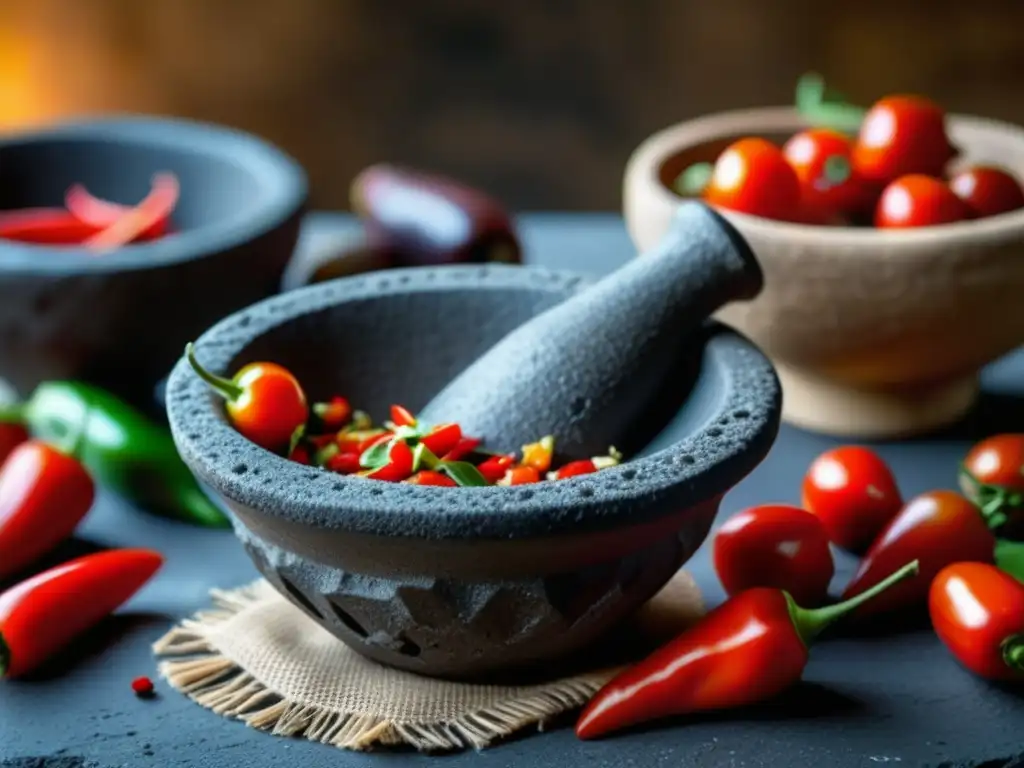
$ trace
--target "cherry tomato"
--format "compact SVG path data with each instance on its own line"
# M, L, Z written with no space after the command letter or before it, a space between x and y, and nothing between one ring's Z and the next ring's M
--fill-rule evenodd
M1024 190L1016 178L1002 169L985 166L976 166L956 173L949 181L949 187L968 207L974 217L992 216L1024 208Z
M986 679L1001 681L1024 681L1024 586L992 565L982 563L962 562L945 567L932 581L929 596L929 611L936 634L958 661L969 670Z
M800 215L800 185L796 173L787 161L780 148L765 139L751 137L739 140L726 148L716 161L711 178L703 193L704 200L711 205L752 215L781 220L793 220Z
M722 585L730 596L754 587L770 587L785 590L802 606L820 605L825 600L830 582L834 574L834 566L824 526L818 517L800 508L786 505L765 505L742 511L732 516L719 529L713 541L713 556L715 568Z
M907 175L894 180L883 190L875 211L875 226L879 228L910 228L932 226L957 222L970 217L970 209L947 185L938 179L923 175Z
M977 562L994 563L996 541L975 505L955 491L938 490L922 494L909 501L872 544L842 596L846 600L871 588L898 568L892 563L905 563L916 558L919 562L919 577L899 584L857 610L857 615L864 616L910 609L926 605L931 581L945 566L958 562Z
M844 446L824 452L812 462L803 480L803 506L821 520L829 540L839 547L858 554L863 552L901 509L903 502L891 469L879 455L864 446Z
M979 442L970 450L962 463L960 471L960 485L966 496L980 506L991 527L996 528L1004 523L1008 514L1024 510L1024 434L1005 433L993 436Z
M956 153L949 140L946 130L944 111L932 101L918 96L893 95L879 100L865 114L851 154L854 169L863 178L883 185L905 175L918 174L941 176L947 163Z
M805 211L805 218L827 220L830 216L860 211L869 203L869 191L864 181L854 172L851 161L852 139L832 129L816 128L799 132L790 138L783 147L783 152L788 162L794 169L800 184L801 203Z

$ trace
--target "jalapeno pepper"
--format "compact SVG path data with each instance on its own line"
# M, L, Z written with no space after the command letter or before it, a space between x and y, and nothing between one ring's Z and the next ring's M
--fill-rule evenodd
M82 382L56 381L41 384L24 403L4 407L0 412L0 421L23 421L36 438L50 443L65 444L75 436L81 436L76 455L97 482L118 492L147 511L204 526L223 528L230 525L223 512L205 494L179 456L170 433L112 394Z

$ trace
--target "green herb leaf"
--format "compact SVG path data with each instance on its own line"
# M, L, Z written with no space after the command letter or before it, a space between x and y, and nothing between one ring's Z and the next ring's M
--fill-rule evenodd
M317 466L322 466L324 465L339 452L339 446L334 442L330 442L322 447L315 453L313 458L314 462Z
M677 194L686 197L699 196L710 182L713 172L713 164L706 162L693 164L685 169L676 179L672 185Z
M1000 539L996 543L994 554L995 564L1000 569L1024 584L1024 542L1019 542Z
M393 429L394 433L397 438L405 440L419 440L431 431L429 428L417 424L411 426L409 425L399 426Z
M390 452L395 440L382 440L364 451L360 458L360 466L366 469L370 469L375 470L387 465L390 460Z
M290 439L288 451L286 455L290 457L303 439L304 439L306 431L306 425L302 424L295 429Z
M438 458L424 443L419 443L413 449L413 473L417 472L422 468L432 470L436 468L439 462Z
M490 485L487 480L479 471L475 466L467 462L458 461L454 462L441 462L437 465L438 469L444 472L460 486L469 487L482 487Z

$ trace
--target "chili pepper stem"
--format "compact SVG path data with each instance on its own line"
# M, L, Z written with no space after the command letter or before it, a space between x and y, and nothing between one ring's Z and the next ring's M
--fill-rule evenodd
M819 635L833 623L896 584L919 573L919 560L914 560L893 573L869 589L843 602L815 609L808 609L798 606L790 595L786 594L790 615L797 632L805 646L809 647Z
M1002 657L1007 666L1013 669L1024 671L1024 635L1017 634L1007 637L1003 642L1001 646Z
M214 374L205 369L197 360L194 345L191 341L186 347L185 353L188 361L196 374L216 392L229 401L236 401L243 396L244 390L232 381Z
M3 636L2 632L0 632L0 680L4 677L10 665L11 659L11 651Z

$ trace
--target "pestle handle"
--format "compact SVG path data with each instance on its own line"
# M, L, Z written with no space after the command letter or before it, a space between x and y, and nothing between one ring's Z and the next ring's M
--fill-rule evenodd
M692 353L683 343L719 308L730 301L753 298L763 287L763 273L748 245L728 221L700 202L681 203L666 233L657 246L586 289L519 326L451 381L420 413L426 424L454 421L498 450L511 450L551 432L564 457L598 456L623 440L659 394L683 354Z

